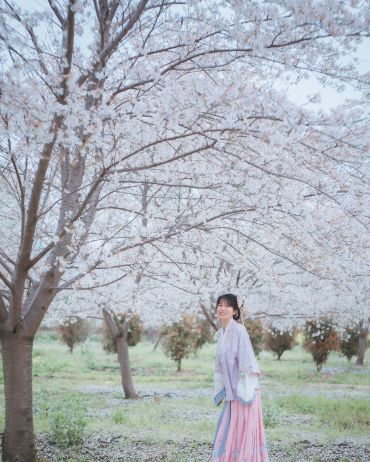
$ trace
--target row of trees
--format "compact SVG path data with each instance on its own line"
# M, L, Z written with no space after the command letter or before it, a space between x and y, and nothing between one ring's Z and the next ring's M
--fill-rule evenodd
M247 319L245 323L255 352L257 357L263 349L271 351L280 359L284 352L290 350L298 343L297 338L298 332L303 334L303 346L312 356L318 372L327 360L331 351L340 351L350 362L353 356L358 356L360 334L359 329L348 328L340 333L336 330L335 324L331 319L311 320L306 322L303 330L295 329L291 331L281 331L271 325L265 328L260 320ZM155 349L161 340L163 350L165 354L176 362L178 371L180 371L182 360L192 354L196 354L206 343L213 342L215 337L212 327L208 321L192 315L185 315L177 322L163 327L157 331L157 340L154 347ZM58 328L63 342L67 344L72 354L74 345L85 341L88 334L87 322L80 318L76 317L66 319ZM144 327L140 319L137 315L127 319L127 313L121 313L116 316L119 324L123 326L127 320L128 324L127 335L127 344L131 347L136 345L140 342ZM117 339L111 335L108 325L103 321L102 336L103 349L110 353L119 353L117 346ZM362 364L361 358L357 357L357 364Z
M320 318L322 319L308 320L304 323L303 328L294 328L291 330L281 330L271 325L264 328L260 320L246 320L245 324L248 330L254 350L257 355L264 349L272 351L276 356L279 361L284 352L290 350L298 343L297 338L301 333L303 340L303 348L311 354L316 365L317 371L321 370L323 364L326 362L331 351L335 351L339 352L351 362L352 357L357 356L357 365L364 365L364 356L368 341L365 342L365 350L362 349L361 326L342 328L342 326L337 324L330 318Z

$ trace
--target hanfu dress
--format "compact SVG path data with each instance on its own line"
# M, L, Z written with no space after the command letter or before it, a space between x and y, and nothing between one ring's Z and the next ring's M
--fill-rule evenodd
M214 403L219 405L224 402L217 426L211 460L213 462L267 462L268 458L265 433L263 424L261 394L259 379L261 374L246 327L232 319L228 323L226 329L222 328L218 331L217 344L217 352L214 379Z

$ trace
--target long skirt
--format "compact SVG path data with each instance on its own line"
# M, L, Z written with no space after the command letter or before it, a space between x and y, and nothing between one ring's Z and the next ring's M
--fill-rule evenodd
M252 403L248 404L244 404L237 400L225 401L218 421L211 460L213 462L264 462L268 461L267 447L262 414L261 389L256 389L256 395Z

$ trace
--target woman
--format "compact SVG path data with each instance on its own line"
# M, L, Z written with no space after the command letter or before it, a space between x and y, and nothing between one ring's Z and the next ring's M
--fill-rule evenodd
M240 310L235 294L225 294L218 298L216 308L218 317L222 324L218 333L216 362L214 380L214 401L217 406L224 400L223 408L217 425L211 462L266 462L268 459L265 434L262 415L261 392L259 384L260 370L256 360L249 336L243 324L237 322L240 318Z

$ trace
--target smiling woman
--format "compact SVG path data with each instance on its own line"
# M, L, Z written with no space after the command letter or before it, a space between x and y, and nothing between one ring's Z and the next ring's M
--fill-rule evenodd
M255 357L248 333L243 325L237 322L240 318L240 310L235 294L226 294L218 297L216 309L218 318L223 325L218 332L217 353L214 377L214 401L216 405L224 404L217 426L211 461L216 462L264 462L268 461L266 441L263 423L261 396L259 381L261 373Z

